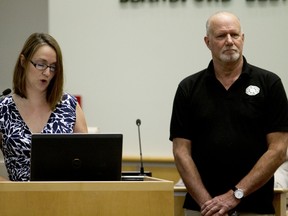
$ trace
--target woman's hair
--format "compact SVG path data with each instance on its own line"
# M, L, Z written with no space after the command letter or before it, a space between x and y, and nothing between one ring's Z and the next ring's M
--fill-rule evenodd
M56 53L57 62L56 63L56 72L53 78L50 82L46 94L46 99L50 106L52 110L56 107L57 103L60 101L63 94L63 89L64 79L63 68L62 53L59 45L55 39L51 35L44 33L32 33L26 41L18 58L14 69L13 80L13 89L15 93L22 97L27 98L26 85L26 78L27 76L26 69L29 62L36 52L41 46L46 45L50 46ZM25 56L25 62L21 62L21 55Z

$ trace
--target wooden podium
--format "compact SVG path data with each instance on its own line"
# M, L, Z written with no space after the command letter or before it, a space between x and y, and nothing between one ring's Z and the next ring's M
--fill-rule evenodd
M12 216L16 215L27 216L77 216L133 216L174 216L174 182L148 177L144 177L144 181L123 181L101 182L7 182L0 182L0 216Z

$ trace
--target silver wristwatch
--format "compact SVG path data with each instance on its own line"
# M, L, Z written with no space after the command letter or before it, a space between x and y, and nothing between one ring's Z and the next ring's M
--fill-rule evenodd
M232 190L234 191L234 194L235 198L240 200L241 199L244 197L244 191L243 190L236 187L235 186Z

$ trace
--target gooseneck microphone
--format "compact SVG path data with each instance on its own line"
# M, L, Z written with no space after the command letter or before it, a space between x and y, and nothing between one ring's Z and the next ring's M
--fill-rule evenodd
M9 95L11 93L11 89L9 88L8 88L4 90L0 96L0 98L3 96Z
M140 130L141 120L139 119L136 120L136 124L138 127L138 135L139 141L140 157L140 165L141 163L140 170L140 175L143 175L144 177L144 168L143 164L142 151L141 138L140 134Z

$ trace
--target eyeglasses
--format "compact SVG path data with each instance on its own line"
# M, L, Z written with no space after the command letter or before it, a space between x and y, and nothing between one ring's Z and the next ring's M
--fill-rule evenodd
M49 65L42 63L36 63L31 60L30 59L31 64L37 69L41 71L45 71L48 67L50 70L50 72L56 72L56 66L54 65Z

